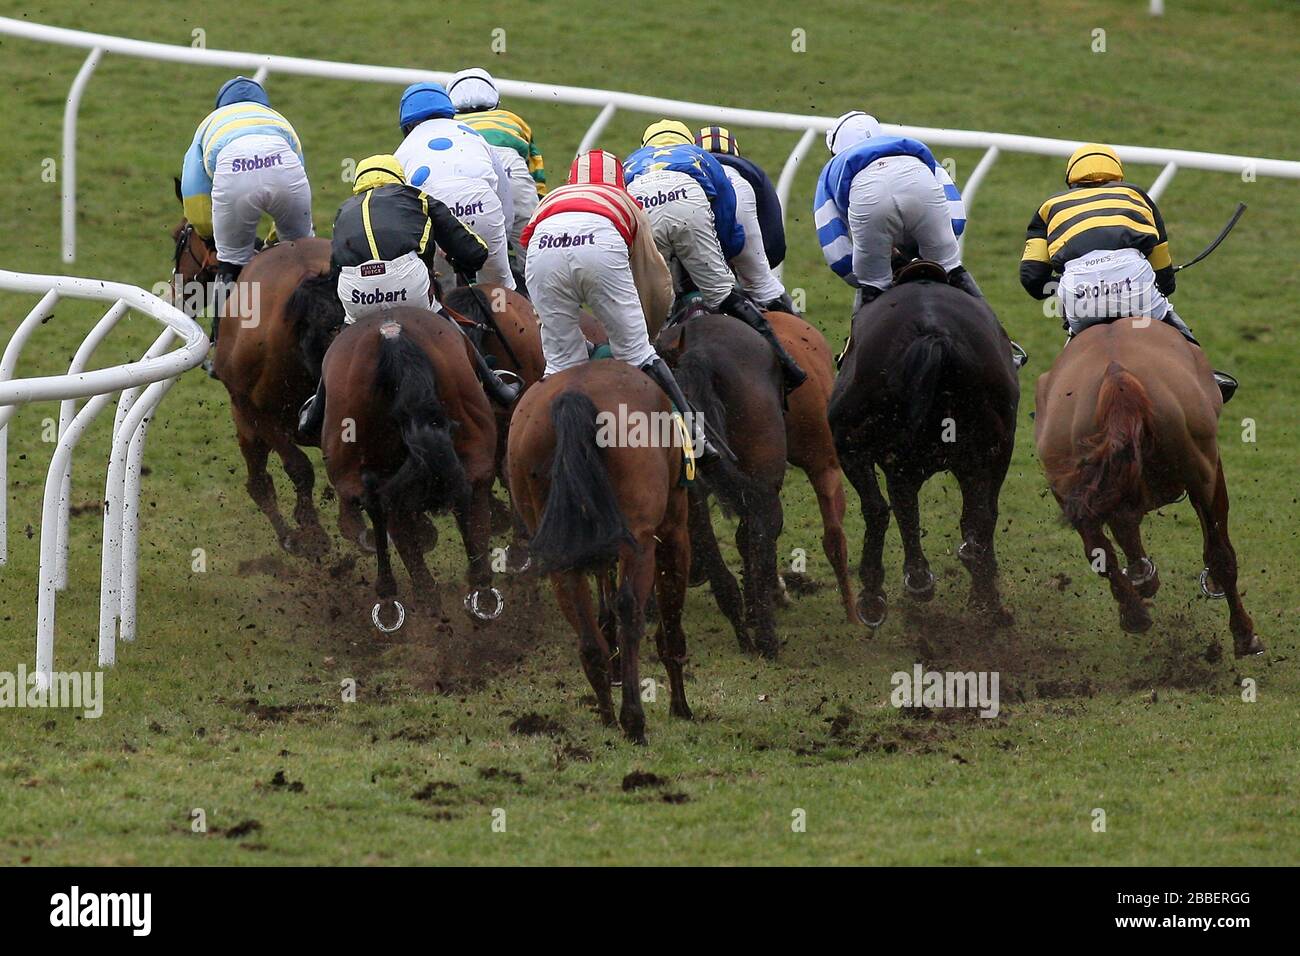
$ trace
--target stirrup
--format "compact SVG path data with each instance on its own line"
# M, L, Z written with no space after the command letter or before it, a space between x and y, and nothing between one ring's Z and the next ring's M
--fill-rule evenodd
M1010 342L1014 367L1017 371L1026 365L1028 361L1028 355L1025 349L1014 341Z

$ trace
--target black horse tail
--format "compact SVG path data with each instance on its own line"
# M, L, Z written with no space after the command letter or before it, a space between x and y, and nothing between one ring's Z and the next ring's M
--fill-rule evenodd
M381 334L375 382L377 392L388 399L391 418L398 427L407 456L400 468L377 489L380 501L387 509L397 507L407 511L444 510L469 497L469 484L451 439L451 423L437 392L434 369L427 355L410 339L401 334L389 337Z
M726 431L726 408L716 390L712 366L708 358L699 352L688 351L683 354L674 370L674 375L684 394L693 405L693 411L701 417L713 434L724 442L730 444ZM760 489L728 456L720 454L701 475L705 485L715 496L728 517L751 512L748 502L754 500Z
M556 440L551 470L549 494L536 531L530 542L530 551L542 570L549 572L593 570L616 558L620 544L636 544L627 524L597 442L597 410L591 399L582 392L567 391L558 396L550 409Z
M907 427L914 433L920 432L928 423L938 397L945 370L970 364L974 360L961 354L965 349L943 329L932 327L919 332L890 371L889 386L905 410Z
M343 324L345 315L338 293L339 270L332 269L326 272L308 276L292 292L285 306L286 320L291 324L307 367L315 377L319 377L324 355L333 337Z

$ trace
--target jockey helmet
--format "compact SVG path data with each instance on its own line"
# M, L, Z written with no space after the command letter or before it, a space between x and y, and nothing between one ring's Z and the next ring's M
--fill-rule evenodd
M695 144L709 152L733 155L739 156L738 143L733 135L727 128L719 126L708 126L700 129L695 138Z
M576 157L571 165L567 183L584 185L601 184L624 188L623 170L618 157L612 153L599 149L593 149Z
M352 193L357 194L393 182L406 184L406 177L402 166L395 156L388 154L377 154L362 160L357 166Z
M1108 145L1093 143L1081 145L1072 155L1067 165L1066 179L1067 185L1072 186L1088 183L1098 183L1124 179L1124 174L1122 164L1115 150Z
M694 140L689 128L679 121L664 119L651 124L643 131L641 146L670 146L684 144L694 144Z
M472 68L458 71L446 87L457 112L470 112L495 109L500 105L500 95L493 78L484 68Z
M872 116L861 111L851 111L838 118L826 136L826 144L829 152L833 155L837 155L847 149L867 139L882 135L882 130L878 121Z
M238 102L253 102L269 107L270 101L263 87L255 80L241 75L227 81L220 87L215 100L215 108L220 108Z
M399 125L404 135L412 127L433 117L448 118L455 116L455 108L444 87L437 82L422 82L409 85L402 95L399 108Z

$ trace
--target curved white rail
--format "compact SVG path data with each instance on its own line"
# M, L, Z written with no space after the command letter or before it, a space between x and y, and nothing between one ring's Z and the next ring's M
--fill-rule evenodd
M56 593L66 587L72 454L87 427L120 390L104 499L104 537L99 634L99 665L110 666L115 662L115 639L133 640L135 633L136 556L138 552L138 501L144 437L148 420L179 374L201 363L210 343L199 326L175 307L135 286L92 279L26 274L0 270L0 290L41 295L40 301L16 327L0 359L0 568L7 562L7 439L9 423L20 404L42 400L60 400L58 440L46 478L42 509L36 635L36 667L40 686L48 688L53 666ZM62 299L90 299L111 303L78 347L66 374L15 379L15 370L24 347ZM96 349L131 309L160 323L162 331L140 361L92 371L85 370ZM78 410L75 400L89 398Z
M82 93L104 52L158 61L222 67L253 72L260 80L272 73L403 85L423 80L446 81L451 72L345 63L281 56L185 47L74 30L0 17L0 33L36 41L82 48L90 51L74 82L66 104L64 120L63 257L65 262L75 261L75 164L77 112ZM497 79L501 92L506 96L599 108L599 113L581 141L585 148L592 145L618 109L733 126L789 130L803 134L786 161L777 189L786 208L795 172L809 149L814 133L828 131L835 118L713 106L614 91ZM984 149L984 158L962 188L968 216L979 184L1001 151L1069 157L1080 141L1002 133L884 124L886 132L918 138L933 147ZM1115 147L1125 162L1163 166L1156 191L1162 191L1178 168L1300 179L1300 161L1138 146Z

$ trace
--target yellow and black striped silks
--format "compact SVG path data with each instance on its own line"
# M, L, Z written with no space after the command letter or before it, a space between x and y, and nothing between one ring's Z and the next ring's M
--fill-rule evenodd
M1020 269L1021 283L1034 298L1045 298L1049 293L1045 288L1055 274L1061 273L1069 261L1097 251L1136 249L1150 261L1160 290L1167 295L1173 292L1174 276L1166 229L1158 207L1142 189L1122 181L1080 185L1051 197L1040 206L1029 223Z

